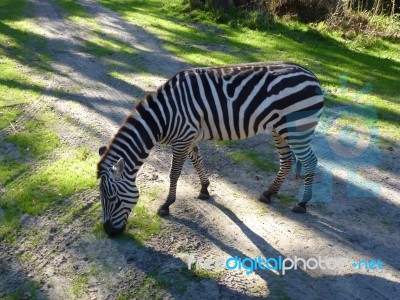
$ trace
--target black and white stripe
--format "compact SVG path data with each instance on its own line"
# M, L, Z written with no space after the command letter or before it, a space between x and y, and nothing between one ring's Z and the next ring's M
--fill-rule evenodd
M138 200L138 191L134 184L137 172L156 143L172 145L173 157L170 178L170 189L166 202L158 209L161 215L168 214L170 205L175 201L177 181L186 157L190 158L200 178L202 187L199 198L209 198L207 189L209 182L204 170L201 156L196 143L201 140L233 140L244 139L266 131L272 132L280 160L280 169L274 182L260 197L260 201L269 202L271 195L276 194L289 171L294 160L305 169L305 189L302 201L294 207L294 211L305 212L305 203L311 199L313 178L317 160L309 145L323 107L323 97L320 85L316 77L309 71L301 66L289 63L277 62L240 65L217 68L203 68L191 69L178 73L152 94L148 94L135 108L125 121L108 147L101 150L102 158L98 165L98 176L101 180L101 194L104 222L112 225L114 229L122 228L133 206Z

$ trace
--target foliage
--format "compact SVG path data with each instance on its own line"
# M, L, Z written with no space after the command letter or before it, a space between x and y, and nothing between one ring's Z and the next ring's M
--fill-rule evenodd
M191 10L203 10L212 14L217 23L238 24L243 25L251 29L260 29L267 28L273 24L276 19L285 19L298 20L304 22L325 22L336 29L351 30L353 35L355 33L375 34L394 37L400 37L399 28L400 24L399 20L400 6L396 6L394 0L389 0L385 1L379 0L347 0L349 1L335 0L331 1L325 0L246 0L225 1L226 5L220 5L221 1L211 0L189 0L189 6Z

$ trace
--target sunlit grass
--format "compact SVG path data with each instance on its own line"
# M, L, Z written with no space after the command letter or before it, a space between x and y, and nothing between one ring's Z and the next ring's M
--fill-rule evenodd
M31 167L20 174L5 186L5 192L2 197L2 204L11 207L16 207L25 213L32 214L40 214L48 207L55 204L55 202L64 198L74 193L93 187L97 181L94 177L97 158L91 155L85 158L81 157L81 151L73 151L64 154L55 160L42 161L40 165Z
M16 120L19 115L20 117L21 111L21 110L19 106L15 106L17 107L2 107L0 110L0 129L10 126L12 121Z
M23 131L15 133L6 138L8 141L19 146L20 152L25 155L35 158L43 158L48 155L48 153L55 149L59 146L59 139L56 133L52 129L53 126L57 118L51 113L45 113L27 122Z
M139 53L135 49L126 44L121 41L115 39L111 40L111 39L104 36L97 36L86 42L86 45L89 52L97 56L106 56L116 54L123 54L133 56Z
M0 75L0 103L1 113L4 113L3 108L26 103L29 101L33 101L39 98L41 89L40 80L34 81L33 77L25 73L29 71L26 67L21 67L17 61L11 58L2 56L0 55L0 66L1 70ZM18 107L14 107L14 111L16 111Z
M19 221L20 214L39 215L45 212L48 208L57 205L62 200L75 193L84 191L88 189L93 189L96 185L97 181L94 175L98 158L96 155L84 148L76 150L57 152L58 156L55 158L43 158L40 162L30 166L26 164L8 160L2 161L0 167L0 184L4 188L0 199L0 207L5 211L5 217L3 217L0 235L7 236L7 240L12 242L15 237L18 226L15 226Z
M277 172L278 168L274 162L273 162L267 157L261 153L256 152L252 150L244 150L232 149L226 153L227 157L239 164L249 164L253 165L256 169L267 172Z
M24 14L26 9L26 1L22 0L5 0L0 2L0 101L0 129L9 126L22 112L22 104L36 100L40 97L40 93L44 86L44 79L39 75L38 71L49 71L48 64L51 60L46 48L47 43L41 34L39 29L32 19L24 18Z

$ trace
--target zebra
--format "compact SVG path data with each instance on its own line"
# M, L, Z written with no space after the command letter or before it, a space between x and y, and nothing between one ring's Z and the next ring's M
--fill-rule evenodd
M148 93L135 107L125 120L108 146L103 146L98 150L101 158L98 164L97 176L100 180L100 197L102 205L103 223L106 233L112 236L124 231L128 216L140 197L135 182L137 173L156 143L171 145L173 157L170 173L170 184L167 199L158 209L158 215L168 216L170 204L175 203L177 184L185 159L189 158L195 168L201 184L199 199L206 199L210 197L208 187L210 183L203 166L203 159L199 151L198 142L202 140L240 140L271 130L280 161L280 168L273 183L258 197L261 202L269 203L273 195L277 194L293 163L305 169L303 198L292 208L293 212L306 213L306 205L312 195L312 186L317 159L309 145L323 109L323 93L319 82L315 75L301 65L285 62L262 62L221 67L193 68L178 73L152 93Z

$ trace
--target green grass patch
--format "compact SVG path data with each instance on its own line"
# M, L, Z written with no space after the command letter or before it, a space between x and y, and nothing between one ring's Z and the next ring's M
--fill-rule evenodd
M92 29L93 30L100 30L100 28L95 19L95 17L89 14L80 3L75 0L52 0L56 3L63 9L64 9L66 13L65 16L67 19L72 21L78 24L84 25L84 26Z
M213 280L220 278L223 272L222 270L218 270L214 269L210 270L203 268L196 269L194 264L190 270L186 268L186 267L182 269L182 272L184 276L191 280L196 280L215 279Z
M133 212L128 219L127 225L125 231L119 238L123 240L128 239L132 239L140 244L144 244L151 236L161 233L161 218L154 212L149 212L148 208L150 205L152 200L157 197L159 191L156 187L152 189L147 191L141 191L139 203L134 207ZM96 225L96 232L103 230L101 225Z
M276 172L278 171L278 167L272 161L268 161L268 158L263 154L256 152L252 150L246 150L234 149L236 150L232 150L227 153L227 157L234 161L235 163L240 164L251 164L259 170L267 172Z
M1 48L0 50L0 104L1 114L8 112L3 110L11 107L15 111L20 111L16 105L26 103L29 101L33 101L39 98L43 86L43 82L39 79L36 82L32 77L27 74L28 69L20 66L18 61L12 58L3 56L1 54Z
M234 145L237 143L236 141L228 140L219 140L221 141L216 141L215 143L220 146L225 146L230 148L235 146Z
M51 60L47 50L47 40L41 35L39 27L34 23L32 19L25 18L26 12L29 8L26 0L5 0L0 2L0 101L0 129L10 125L22 112L21 105L38 99L44 86L44 81L37 71L49 71L49 63Z
M6 138L8 141L19 146L20 152L31 157L36 158L43 158L47 156L49 152L50 152L58 147L60 143L59 139L56 133L51 129L56 120L56 116L52 113L48 112L38 116L37 118L31 120L26 123L25 128L22 132L18 132Z
M24 11L26 4L26 0L2 0L0 3L0 20L3 22L15 21L20 19L24 17L23 16L22 12Z
M20 107L2 107L0 111L0 130L6 127L10 126L10 124L11 124L21 115L21 111Z
M82 17L84 18L88 16L87 12L84 9L76 0L52 0L56 3L60 5L63 9L67 11L70 16L78 17Z
M82 275L77 275L74 279L72 283L72 293L74 297L74 299L81 299L82 295L84 295L87 291L88 290L89 276L88 274L80 274Z
M29 167L25 164L21 162L15 161L8 157L0 156L0 186L4 186L11 182L15 177L18 177L18 174L24 173L28 168Z
M18 229L19 219L22 214L39 215L52 206L59 205L60 201L75 193L96 187L97 181L94 175L95 173L98 157L84 148L83 149L60 152L58 159L43 159L38 163L31 166L10 160L3 162L0 167L0 183L2 187L2 191L0 201L0 208L4 210L4 215L1 221L3 226L0 227L0 236L5 237L7 242L12 242L15 238Z
M138 54L137 50L133 48L127 44L119 40L108 37L103 34L98 34L90 40L86 42L86 46L89 52L97 56L107 56L115 54L120 54L134 56Z
M282 206L287 207L294 204L292 203L295 203L295 198L291 196L285 195L281 193L278 193L276 196L279 201L279 202Z
M97 157L93 156L84 160L81 157L81 151L70 151L72 152L66 153L57 160L43 161L38 165L21 174L6 186L6 191L3 196L5 203L9 206L17 207L25 213L36 215L42 212L51 205L55 204L57 200L60 200L76 192L82 191L88 188L92 188L96 184L96 180L93 175L95 172L95 168L97 161Z

